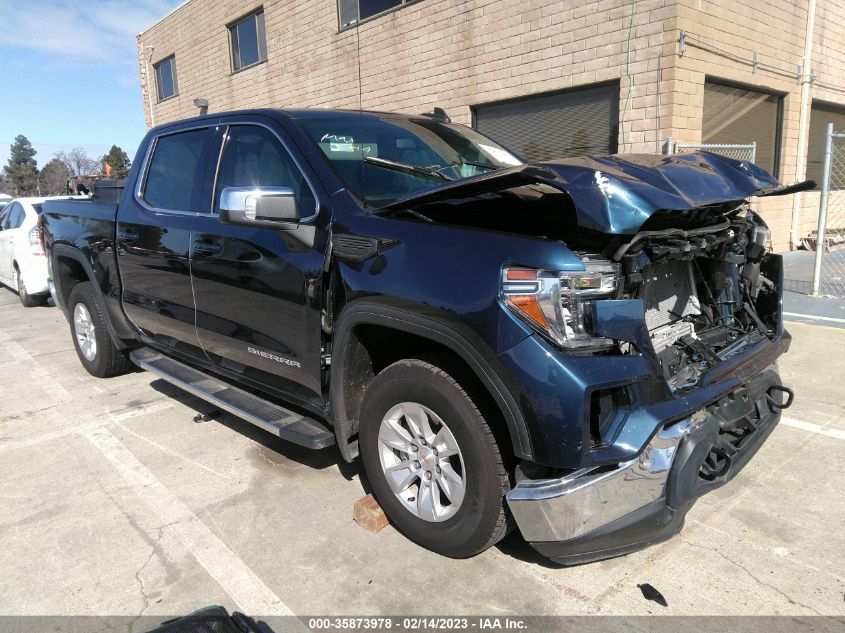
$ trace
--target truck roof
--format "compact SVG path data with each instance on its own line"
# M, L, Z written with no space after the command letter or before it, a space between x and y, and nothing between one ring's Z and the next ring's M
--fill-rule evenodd
M157 126L150 131L157 131L191 122L206 122L213 121L221 117L226 117L242 115L262 115L267 117L292 120L297 119L313 119L317 118L324 119L336 118L341 119L351 116L371 116L381 118L413 118L427 116L423 114L390 112L371 110L345 109L313 108L286 109L276 108L255 108L216 112L205 115L172 121Z

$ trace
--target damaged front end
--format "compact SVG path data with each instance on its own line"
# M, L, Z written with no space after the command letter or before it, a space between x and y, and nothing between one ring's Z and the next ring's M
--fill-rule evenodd
M653 352L672 392L696 387L703 373L765 338L772 338L778 331L779 319L778 271L767 258L766 246L770 239L770 232L755 214L744 204L717 224L690 230L674 229L641 232L617 249L613 257L621 263L623 274L623 297L643 299L644 318Z
M570 355L561 364L583 388L581 415L590 434L581 468L560 470L521 466L518 482L506 497L522 533L539 552L562 564L576 564L624 554L668 538L681 529L686 513L698 497L728 482L742 469L774 429L782 410L791 404L792 392L782 385L774 361L789 343L781 324L781 257L767 253L768 228L744 202L700 227L644 229L631 237L610 240L601 252L579 252L585 271L553 273L509 266L503 270L503 302ZM648 375L625 375L625 359L646 361ZM533 294L526 293L531 282L537 286ZM665 219L656 213L654 224ZM597 364L606 362L606 373Z
M696 387L702 374L758 342L774 336L779 328L778 260L765 250L771 234L759 217L744 203L722 214L718 220L700 227L645 229L630 238L607 239L601 252L576 252L584 265L584 271L551 271L507 266L502 273L503 303L562 348L572 352L611 354L644 354L651 358L673 393ZM620 306L617 301L636 301L640 304ZM662 214L654 215L655 223L666 221ZM593 235L594 249L601 245Z
M781 321L782 257L768 252L771 232L747 202L750 197L794 192L812 186L812 182L786 188L755 166L708 154L668 157L612 157L580 159L529 166L437 188L402 204L431 221L535 236L561 242L580 260L523 257L503 263L499 284L501 305L538 333L500 354L500 360L518 379L525 410L539 421L538 445L551 447L533 463L522 463L507 501L524 537L541 552L559 563L575 564L626 553L667 538L682 528L685 514L699 496L731 480L762 445L793 398L790 390L782 385L774 362L790 345Z
M705 373L764 339L772 339L779 329L779 258L766 252L771 236L765 222L749 208L748 197L780 195L814 187L812 181L785 188L758 166L711 154L699 153L671 156L634 155L579 158L523 165L437 186L394 203L379 212L410 212L428 221L541 237L562 242L581 260L581 270L533 268L520 261L503 266L500 290L502 303L552 343L569 354L643 354L673 393L696 388ZM641 302L622 306L618 301Z

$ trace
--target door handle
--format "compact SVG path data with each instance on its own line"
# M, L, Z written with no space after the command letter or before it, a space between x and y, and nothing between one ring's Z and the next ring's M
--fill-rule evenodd
M136 241L140 238L138 232L129 230L122 230L118 232L118 239L128 242Z
M223 248L219 242L198 240L193 243L193 248L194 252L209 255L219 254Z

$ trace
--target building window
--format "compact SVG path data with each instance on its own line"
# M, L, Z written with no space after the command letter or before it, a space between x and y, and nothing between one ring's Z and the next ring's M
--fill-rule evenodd
M814 180L820 189L822 185L827 127L829 123L833 123L834 132L841 133L845 132L845 106L827 103L813 100L811 107L807 161L806 178Z
M175 56L170 56L154 65L158 96L158 100L162 101L177 95L175 67Z
M338 0L338 11L340 27L342 29L352 26L360 22L406 5L419 0Z
M560 92L540 94L504 102L474 106L473 111L473 127L530 161L546 160L573 156L616 153L618 148L619 82L609 83Z
M780 139L782 112L782 96L753 89L726 84L706 79L704 87L703 118L702 123L702 144L749 144L756 141L756 155L755 162L776 177L779 170Z
M267 60L264 16L264 12L261 10L242 19L229 26L232 56L232 63L233 71L236 72L261 62Z

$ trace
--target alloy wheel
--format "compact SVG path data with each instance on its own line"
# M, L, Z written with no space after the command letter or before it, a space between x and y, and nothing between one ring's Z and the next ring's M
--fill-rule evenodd
M74 329L74 333L80 350L85 358L89 361L93 361L97 353L97 346L95 334L95 328L88 309L83 303L77 303L74 309L73 317Z
M466 472L460 448L453 434L443 420L429 408L417 403L403 402L391 408L382 420L378 433L380 462L385 479L393 492L407 510L420 519L431 522L442 522L454 516L461 506L466 490Z

